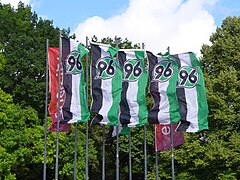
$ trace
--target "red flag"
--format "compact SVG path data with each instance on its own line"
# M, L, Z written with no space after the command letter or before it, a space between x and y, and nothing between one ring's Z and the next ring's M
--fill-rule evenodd
M170 149L171 147L170 130L170 124L156 124L155 127L155 150L157 151ZM175 131L177 126L177 124L172 124L173 136L173 147L180 145L184 143L184 136L183 132L179 131Z
M59 59L58 61L59 55L59 48L53 47L49 47L48 50L49 69L50 79L50 88L51 98L50 103L48 108L49 110L50 115L52 119L52 124L50 128L48 129L52 132L56 132L57 130L57 126L58 106L57 107L58 100L58 69ZM62 107L64 102L65 92L64 87L63 89L62 79L63 81L62 67L60 66L61 71L60 74L60 117L59 132L69 132L70 130L70 124L62 124L63 120L64 121L62 117Z

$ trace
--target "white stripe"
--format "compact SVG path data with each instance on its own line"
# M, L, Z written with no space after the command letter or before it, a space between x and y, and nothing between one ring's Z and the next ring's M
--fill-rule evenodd
M81 112L80 95L80 84L81 74L75 74L77 75L72 75L72 95L71 99L70 112L71 112L73 116L71 120L67 123L74 123L78 121L78 120L82 120L81 116ZM75 40L71 39L70 40L70 52L74 50L77 50L77 46L78 44Z
M198 109L197 92L196 87L192 88L184 88L185 92L186 101L187 105L187 121L191 122L190 123L190 125L187 129L186 132L195 132L199 130L198 123ZM179 57L181 61L181 66L192 66L191 61L189 54L190 53L183 53L185 54L180 54Z
M139 118L138 116L139 108L137 100L138 90L138 81L134 81L136 82L129 82L129 84L128 89L126 93L126 97L130 111L130 124L129 122L128 127L135 127L138 123L139 125ZM136 57L134 51L131 51L126 53L126 60L131 59L136 59Z
M167 94L166 91L167 93L168 84L169 86L169 81L165 81L167 82L158 83L158 87L160 95L160 100L158 116L158 120L160 124L170 124L170 116L169 109L170 107ZM158 63L163 59L160 57L158 57Z
M158 83L158 85L160 96L160 102L159 107L158 120L160 124L170 124L170 116L169 109L170 107L168 99L167 93L166 93L168 85L169 85L169 83L167 80L166 82L160 83Z
M126 93L128 105L130 110L130 114L131 118L130 119L130 124L129 122L128 127L135 127L138 123L139 125L139 118L138 116L139 108L137 100L138 90L138 83L137 81L135 82L129 82L129 85L127 93Z
M102 106L100 110L99 111L99 115L100 113L103 117L102 121L99 123L103 124L108 125L106 124L110 121L109 120L107 116L109 111L111 107L113 102L112 95L112 78L108 79L106 79L102 80L101 87L103 97ZM99 46L101 49L101 58L108 56L110 56L109 52L106 52L108 48L104 48Z

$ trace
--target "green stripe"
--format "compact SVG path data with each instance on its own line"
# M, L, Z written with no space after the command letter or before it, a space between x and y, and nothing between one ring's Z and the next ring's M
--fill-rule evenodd
M146 103L146 89L148 78L147 72L144 65L144 51L135 51L135 54L136 58L140 60L141 66L142 68L143 66L143 71L141 76L138 80L138 86L137 99L139 107L138 116L139 120L139 124L136 126L142 126L146 124L147 123L148 113Z
M108 117L109 121L107 125L112 126L118 126L118 122L119 106L121 98L122 84L122 72L119 65L116 66L116 73L114 77L112 79L112 94L111 94L113 102L111 107L108 113ZM118 64L115 58L114 61L117 64Z
M124 126L124 128L123 126L119 134L120 135L129 135L131 130L131 128L127 127Z
M145 60L144 59L144 53L146 53L142 50L135 50L135 55L137 59Z
M81 73L79 89L80 97L81 113L81 118L82 116L81 120L77 121L80 122L85 122L89 120L90 119L90 115L87 104L86 95L86 85L84 75L84 70L82 70L82 73Z
M114 57L117 52L118 52L119 48L109 47L107 51L108 52L109 52L111 57Z
M82 45L80 44L79 43L77 49L80 53L80 57L82 58L83 56L89 52L89 50Z
M166 91L168 98L169 104L170 122L171 124L175 124L179 122L180 118L180 110L177 97L176 91L176 87L178 76L178 66L176 62L174 61L172 61L173 65L173 69L174 73L172 77L169 80L169 84L167 88L167 93ZM169 57L168 60L170 60Z
M193 67L197 67L198 69L199 76L199 80L196 86L197 93L198 109L198 122L199 130L197 131L205 130L203 129L208 129L208 122L207 118L208 114L208 106L206 97L206 93L204 79L203 73L200 62L199 62L194 53L190 52L190 56L191 62Z

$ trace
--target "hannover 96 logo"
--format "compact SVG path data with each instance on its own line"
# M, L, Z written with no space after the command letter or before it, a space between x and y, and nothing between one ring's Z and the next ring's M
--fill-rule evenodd
M154 66L153 72L152 73L152 77L153 75L152 81L156 81L163 82L167 81L172 77L173 73L173 66L171 61L162 61L160 62Z
M184 66L186 67L181 67L179 71L178 78L178 87L192 88L195 87L199 79L199 74L197 68L190 67L188 66Z
M123 80L128 81L134 81L138 80L142 73L143 69L141 66L140 60L138 59L131 59L127 60L124 64L123 71Z
M99 79L99 78L102 79L108 79L114 77L116 70L116 65L114 61L111 57L105 57L100 59L99 59L97 63L96 64L96 77L94 78Z
M67 56L66 63L66 73L69 74L77 74L81 73L83 68L82 65L81 59L80 57L80 53L77 51L73 51Z

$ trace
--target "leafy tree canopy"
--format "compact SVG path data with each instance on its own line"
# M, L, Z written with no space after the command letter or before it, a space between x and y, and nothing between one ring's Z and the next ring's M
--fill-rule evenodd
M50 45L54 46L58 45L59 29L53 27L53 22L49 20L38 19L37 14L32 12L30 6L25 6L21 1L16 9L12 8L9 4L5 5L0 3L0 45L1 43L0 52L5 56L6 62L2 70L0 67L0 85L4 91L10 93L13 97L15 103L18 103L24 107L29 106L33 107L43 117L44 111L45 81L46 43L46 39L49 39Z

